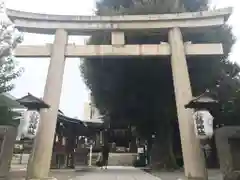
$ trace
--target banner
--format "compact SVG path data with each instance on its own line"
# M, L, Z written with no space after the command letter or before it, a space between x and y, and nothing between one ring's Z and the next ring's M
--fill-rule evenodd
M199 110L201 111L196 111L193 115L195 130L195 132L198 138L201 139L207 139L212 137L213 133L213 119L214 119L212 115L211 115L209 111L205 110Z
M26 111L25 116L25 120L27 123L27 129L25 135L26 137L30 138L34 138L36 135L39 123L40 117L40 115L38 111Z

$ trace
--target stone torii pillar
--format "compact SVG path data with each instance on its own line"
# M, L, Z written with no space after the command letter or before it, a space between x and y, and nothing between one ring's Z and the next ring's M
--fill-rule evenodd
M45 87L43 101L50 105L50 108L47 110L40 110L40 121L39 125L38 132L35 139L33 151L32 152L28 164L27 175L27 179L41 179L45 176L47 178L49 173L50 165L52 154L53 143L56 125L61 93L65 63L65 48L68 41L68 36L67 32L63 29L57 29L55 34L55 38L54 43L52 47L52 51L50 63L49 65L47 78Z
M193 113L191 110L185 108L185 105L191 101L192 97L192 93L189 76L187 63L186 58L184 45L182 35L180 28L174 28L169 31L169 41L171 49L171 63L173 80L174 86L175 96L177 111L179 126L181 140L183 157L184 161L185 176L190 180L207 180L207 171L205 167L205 162L203 152L201 151L199 138L198 140L194 132L194 123L192 119Z

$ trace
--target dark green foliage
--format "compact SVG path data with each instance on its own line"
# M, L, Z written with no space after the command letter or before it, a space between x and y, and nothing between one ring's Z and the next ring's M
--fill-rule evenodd
M1 61L0 68L0 93L7 92L11 91L14 87L14 83L13 85L12 81L21 75L22 69L17 70L16 67L16 63L12 57L10 55L10 57L3 59L0 60Z
M14 87L13 80L20 76L21 72L22 69L17 70L16 65L16 63L12 57L11 56L9 57L0 59L1 62L0 67L0 93L3 93L11 91ZM12 125L14 126L18 125L18 120L14 120L13 118L16 114L16 113L11 111L11 107L2 107L1 105L0 110L0 125Z

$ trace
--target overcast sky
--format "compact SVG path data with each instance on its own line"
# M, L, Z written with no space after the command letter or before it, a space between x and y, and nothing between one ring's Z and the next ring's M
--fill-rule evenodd
M67 115L71 117L76 117L83 118L83 104L88 101L88 91L81 77L79 67L80 61L76 58L74 59L67 59L66 63L63 86L61 98L60 109ZM8 8L25 11L29 11L39 13L58 14L85 15L92 15L95 5L95 0L25 0L6 0L6 4ZM49 59L28 59L17 59L20 67L24 67L25 71L21 77L16 80L16 88L10 93L16 97L20 97L25 95L29 92L38 97L42 97L49 63ZM240 24L237 17L240 17L240 0L213 0L213 3L219 7L234 6L234 12L229 22L233 27L233 32L238 39L240 39ZM53 36L47 35L40 35L25 33L23 44L40 44L53 43ZM237 49L240 49L240 41L238 41L233 48L231 56L231 60L240 62L238 59ZM86 37L69 37L69 43L84 44Z

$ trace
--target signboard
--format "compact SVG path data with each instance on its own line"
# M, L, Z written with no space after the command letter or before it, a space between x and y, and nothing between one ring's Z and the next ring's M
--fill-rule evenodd
M193 116L194 120L195 132L198 138L200 139L204 139L211 138L213 134L213 119L214 119L212 115L211 115L209 111L205 110L200 110L202 111L196 111Z

